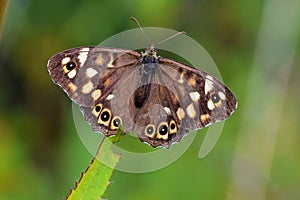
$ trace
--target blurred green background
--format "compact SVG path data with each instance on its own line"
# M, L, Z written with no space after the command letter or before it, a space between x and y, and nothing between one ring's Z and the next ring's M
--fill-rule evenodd
M171 165L158 171L144 174L133 174L115 171L112 178L112 183L104 198L126 200L139 199L300 199L300 108L299 104L300 64L299 38L300 26L300 1L285 1L271 0L267 1L255 0L251 1L223 0L210 1L204 0L172 0L81 1L77 0L13 0L8 2L1 0L0 5L1 29L0 38L0 199L60 199L65 197L93 158L82 144L76 132L72 116L71 102L64 92L52 83L46 68L48 58L59 51L73 47L85 45L96 45L114 34L137 27L128 17L135 16L143 26L163 27L186 32L207 50L218 66L224 81L235 94L239 102L238 110L226 122L221 137L212 152L202 160L197 157L204 135L201 130L189 150L179 159Z

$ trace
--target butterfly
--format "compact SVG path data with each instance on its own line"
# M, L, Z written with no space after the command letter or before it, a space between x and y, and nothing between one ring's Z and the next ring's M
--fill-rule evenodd
M79 105L85 119L91 126L94 131L102 133L106 136L116 135L120 128L123 134L134 132L141 141L149 144L154 147L162 146L168 149L172 143L178 142L191 131L205 127L213 123L224 120L230 116L237 108L237 101L234 95L223 83L213 76L192 66L187 65L168 58L161 57L153 46L140 53L136 51L124 49L95 46L84 46L63 51L51 57L48 61L47 67L52 80L66 92L72 101Z

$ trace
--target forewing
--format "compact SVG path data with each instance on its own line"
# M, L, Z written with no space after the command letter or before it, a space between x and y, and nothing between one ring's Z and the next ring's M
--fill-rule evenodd
M53 56L49 59L47 67L52 80L62 88L75 103L85 106L94 106L96 97L101 96L103 99L108 89L112 87L118 77L118 75L124 72L126 66L130 66L135 64L140 55L139 53L129 50L101 47L81 47L77 48L74 48L63 51Z

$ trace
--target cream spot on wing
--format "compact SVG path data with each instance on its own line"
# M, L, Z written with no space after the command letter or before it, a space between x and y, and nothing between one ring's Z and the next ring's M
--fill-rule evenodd
M83 48L79 51L82 52L88 52L89 50L89 48L87 47Z
M178 108L177 112L176 113L177 116L180 121L184 118L185 114L184 110L182 108Z
M167 140L168 138L168 134L162 135L158 133L156 137L158 138L156 139L160 139Z
M104 62L104 61L102 57L103 56L98 56L96 60L96 64L100 66L103 66Z
M92 94L93 95L91 95L94 101L95 101L101 97L101 90L100 89L96 89Z
M86 71L86 73L87 77L91 78L98 74L98 73L95 69L91 68L88 68Z
M183 77L184 79L185 72L183 71L180 75L180 77L178 81L178 82L182 84L184 82Z
M190 92L189 95L192 101L197 102L200 98L200 94L196 91L194 92Z
M72 93L76 91L77 89L76 85L71 82L68 84L69 89Z
M212 76L208 75L207 74L206 79L213 81L214 80Z
M71 79L75 77L77 73L76 69L71 70L70 72L68 72L67 76Z
M213 82L211 80L207 79L205 81L205 85L204 90L205 88L205 94L206 94L212 90L213 88Z
M213 100L209 100L207 104L207 106L209 110L213 110L215 107L214 103L211 101Z
M189 85L191 85L193 88L196 84L196 79L193 77L191 77L188 81Z
M209 123L210 119L210 115L208 114L202 114L200 117L201 122L205 123L205 124Z
M64 65L66 64L71 60L70 57L66 57L62 59L61 64Z
M66 72L66 74L70 72L69 71L64 64L63 70L65 74Z
M80 66L83 66L87 58L89 52L89 48L85 48L81 49L79 54L78 57L80 64Z
M92 82L90 81L84 85L83 86L81 91L83 94L87 94L91 92L92 91L94 86Z
M218 92L220 99L224 101L226 98L225 94L222 92Z
M100 66L103 66L104 62L104 60L102 56L103 55L99 56L98 56L96 60L96 64Z
M109 68L113 68L114 66L112 64L113 61L109 62L111 63L108 63L107 67Z
M191 118L195 118L196 116L196 111L194 107L193 103L192 103L188 105L186 109L187 115Z
M215 104L215 107L221 107L222 103L220 100L219 102Z
M171 115L171 111L169 107L164 107L165 112L166 110L167 115Z
M108 56L110 60L107 66L107 67L111 68L115 66L112 64L114 62L113 55L111 54Z
M108 101L114 98L115 96L113 94L109 94L106 98L107 101L108 99Z
M100 113L95 110L95 107L92 111L92 114L97 117L98 117Z

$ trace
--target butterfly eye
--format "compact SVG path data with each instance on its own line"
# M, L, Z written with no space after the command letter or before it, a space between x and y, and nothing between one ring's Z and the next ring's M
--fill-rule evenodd
M94 108L92 112L96 117L98 117L100 112L101 112L102 108L102 104L97 104Z
M69 71L73 70L76 66L76 63L74 62L68 62L66 65L66 69Z
M171 120L169 126L169 130L170 134L176 133L177 132L177 128L176 124L174 120Z
M101 110L102 105L101 107L101 105L97 105L95 108L96 113L97 112L100 112Z
M220 101L220 97L217 93L213 93L211 96L211 98L212 102L216 104L217 103Z
M219 93L215 93L211 94L210 98L207 103L207 106L209 110L214 110L216 108L220 107L222 105L222 101L220 100L225 100L225 98L226 98L224 93L222 92L217 92Z
M168 124L166 122L162 122L159 126L158 128L158 132L157 137L159 139L164 139L164 140L168 139Z
M171 125L170 123L170 129L173 130L174 130L176 126L175 125L173 122Z
M109 122L111 118L111 111L109 109L105 108L104 108L101 113L98 120L98 123L103 125L108 126L109 124Z
M110 113L107 111L105 111L101 113L101 117L100 115L102 121L104 122L108 121L110 117Z
M71 62L69 57L67 57L62 60L63 68L62 68L65 74L67 74L67 76L71 79L72 79L76 76L77 72L76 67L77 64L73 61L72 60Z
M147 125L147 127L145 129L145 134L151 138L153 138L155 130L155 126L152 124L151 124Z
M113 125L117 127L121 124L121 122L120 118L117 118L113 120Z
M111 125L111 129L114 130L118 129L119 127L122 123L121 118L118 117L114 117L112 120Z
M168 127L164 124L165 125L161 125L159 128L159 134L164 135L168 133Z
M158 133L161 135L166 135L168 132L168 126L165 124L161 124L158 129Z

